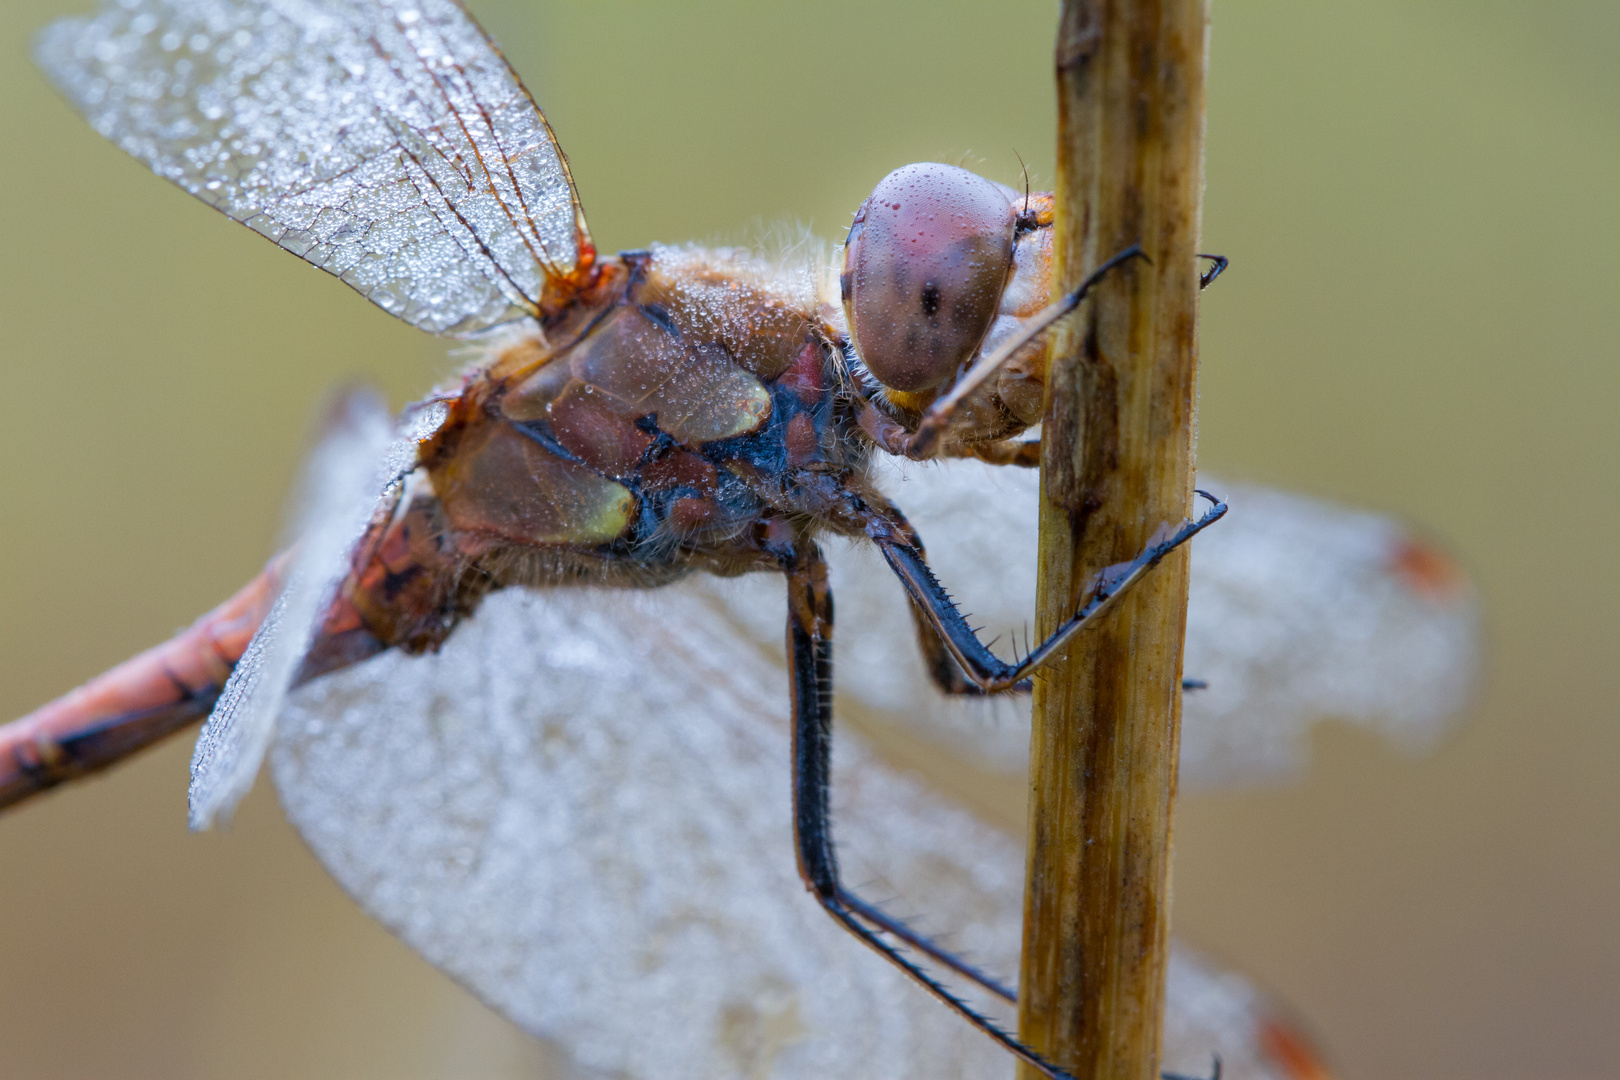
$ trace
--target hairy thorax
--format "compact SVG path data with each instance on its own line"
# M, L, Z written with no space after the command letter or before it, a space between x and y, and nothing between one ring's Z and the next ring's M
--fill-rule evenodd
M782 538L838 527L840 505L867 488L868 449L852 419L836 309L824 302L809 271L797 276L733 252L660 247L607 260L592 287L547 324L500 337L459 382L429 399L444 418L418 446L416 467L402 480L392 504L375 519L325 628L321 647L345 657L391 646L433 648L490 590L512 585L656 585L698 570L728 575L778 566L772 547Z

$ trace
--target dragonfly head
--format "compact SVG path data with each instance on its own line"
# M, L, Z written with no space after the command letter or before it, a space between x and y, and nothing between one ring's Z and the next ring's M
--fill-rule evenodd
M904 166L884 177L858 211L848 235L840 284L843 304L855 348L872 376L892 391L913 395L942 388L975 356L995 318L1014 269L1014 255L1025 216L1012 190L957 167L932 162Z

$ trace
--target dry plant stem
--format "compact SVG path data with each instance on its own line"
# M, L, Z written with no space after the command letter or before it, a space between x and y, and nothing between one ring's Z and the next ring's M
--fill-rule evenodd
M1192 509L1192 449L1196 364L1197 245L1201 199L1207 10L1204 0L1064 0L1056 49L1059 119L1056 240L1058 287L1067 290L1114 253L1139 242L1148 256L1115 270L1054 336L1043 435L1038 634L1047 633L1074 610L1092 573L1136 555L1162 523L1179 523ZM1028 875L1019 1021L1021 1039L1083 1080L1158 1080L1168 931L1170 838L1179 749L1180 681L1187 592L1186 549L1167 558L1101 626L1081 636L1035 680ZM1038 1073L1020 1064L1020 1077L1032 1080Z

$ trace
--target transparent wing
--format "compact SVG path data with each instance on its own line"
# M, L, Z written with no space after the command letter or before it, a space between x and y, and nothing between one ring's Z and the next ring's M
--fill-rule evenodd
M285 810L320 859L377 919L526 1030L558 1045L583 1072L642 1080L910 1076L974 1078L1011 1075L1013 1061L831 923L797 879L792 843L786 686L780 655L734 624L706 581L639 595L565 591L496 594L432 656L382 655L299 689L282 720L271 760ZM919 924L1005 976L1016 966L1024 862L1018 840L985 824L848 738L836 751L835 796L840 859L850 880L906 914L924 912ZM1236 1076L1280 1077L1256 1034L1267 1010L1250 985L1179 952L1173 966L1170 1065L1201 1073L1218 1051ZM783 619L782 585L777 581L773 615Z
M1411 754L1432 748L1468 700L1479 665L1481 622L1477 593L1450 558L1394 520L1264 488L1232 486L1231 530L1207 535L1207 543L1193 554L1185 667L1188 675L1208 679L1209 687L1186 697L1182 775L1195 787L1293 775L1305 765L1308 726L1321 719L1335 718L1370 728Z
M454 0L121 0L93 17L55 22L38 39L37 62L99 132L187 191L348 284L393 315L433 333L467 335L534 312L546 279L573 271L590 245L565 161L544 118L494 45Z
M647 1080L699 1077L901 1075L973 1077L1011 1072L995 1050L830 922L797 879L791 836L785 676L780 666L688 589L642 595L512 591L492 596L435 656L386 654L302 688L293 699L271 759L283 806L318 856L376 918L527 1030L555 1041L584 1067ZM839 762L846 836L887 813L898 873L942 857L964 870L964 881L944 884L967 902L966 934L976 949L1004 959L1017 948L1015 913L1022 872L1017 858L1003 858L986 828L939 800L919 805L915 783L875 773L870 762L846 750ZM849 868L865 879L870 855Z
M1432 744L1467 698L1479 657L1478 601L1463 575L1443 556L1388 518L1260 488L1208 482L1233 506L1226 518L1193 542L1185 673L1210 684L1184 698L1181 781L1187 787L1287 778L1304 765L1308 727L1327 717L1365 725L1414 752ZM1008 776L1023 777L1029 746L1027 698L948 701L934 690L920 663L903 594L880 556L864 545L831 552L838 615L836 685L850 715L896 726ZM884 487L918 528L940 577L987 639L998 637L1003 656L1026 641L1034 612L1037 474L964 461L904 469L885 463ZM723 590L732 619L767 641L782 633L761 611L760 583L744 581Z
M333 590L349 567L349 552L365 528L397 467L398 448L387 407L369 394L350 394L341 402L327 434L306 463L295 520L297 541L280 594L236 665L198 739L193 756L189 795L191 828L204 829L230 814L255 779L289 688Z

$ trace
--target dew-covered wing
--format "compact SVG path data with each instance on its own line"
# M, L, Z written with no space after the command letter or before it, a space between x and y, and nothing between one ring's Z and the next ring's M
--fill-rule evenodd
M280 593L234 669L198 738L192 761L189 796L191 828L204 829L227 817L253 784L288 691L334 589L349 567L349 556L400 463L391 420L384 404L367 393L348 394L334 411L328 431L306 464L294 516L296 542Z
M702 594L679 586L643 594L571 591L496 593L432 656L387 653L299 689L285 714L271 761L286 812L318 856L375 917L531 1033L552 1039L583 1067L644 1080L769 1076L783 1079L862 1075L977 1077L1011 1072L996 1050L832 923L797 878L791 832L786 680L779 661L727 622ZM945 863L956 873L927 908L951 911L960 944L1003 968L1015 957L1022 864L1000 836L845 744L838 757L841 854L850 875L880 897Z
M1208 482L1232 505L1227 517L1193 541L1185 674L1209 685L1184 697L1181 782L1190 788L1287 778L1304 766L1309 726L1332 717L1369 727L1410 751L1431 746L1467 698L1479 657L1479 610L1473 589L1448 558L1387 517L1260 488ZM1027 698L946 701L934 690L921 665L902 592L879 555L862 546L830 552L837 609L836 682L840 700L856 711L972 757L997 772L1022 777L1030 741ZM1038 479L1034 472L961 461L908 467L883 466L882 485L917 527L937 573L987 640L996 638L1003 657L1025 647L1033 620ZM758 636L774 639L781 631L761 610L764 585L744 580L724 589L730 614Z
M320 859L371 914L505 1015L562 1050L583 1075L652 1080L925 1076L940 1079L1012 1076L1012 1060L831 922L798 881L792 845L787 696L779 645L762 644L728 617L705 580L642 594L569 591L496 593L433 656L382 655L297 690L281 723L271 762L285 810ZM1021 840L989 826L847 737L835 751L835 811L840 860L849 881L1004 977L1016 970L1023 872ZM1218 1052L1233 1076L1286 1078L1259 1041L1266 1005L1247 982L1180 952L1172 964L1169 1067L1202 1074ZM783 619L783 585L774 580L774 617Z
M432 333L467 335L533 312L548 276L574 271L589 243L567 166L545 119L494 45L455 0L121 0L91 17L56 22L39 37L36 53L40 66L100 132L159 174L319 268L336 275L388 312Z

